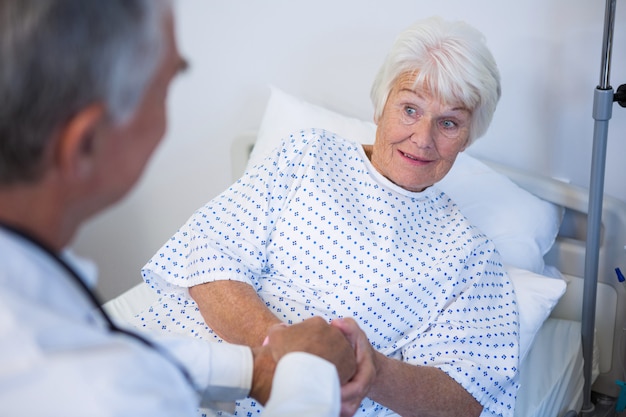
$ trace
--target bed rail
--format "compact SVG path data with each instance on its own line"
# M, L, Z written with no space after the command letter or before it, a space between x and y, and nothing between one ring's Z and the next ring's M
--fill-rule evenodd
M614 381L625 379L624 338L626 334L626 286L619 281L616 269L626 272L626 203L613 197L604 195L602 207L599 255L596 314L595 318L596 338L600 355L600 374L593 384L592 391L615 397L619 394L620 387ZM543 199L565 207L563 222L555 243L549 252L545 255L546 263L557 267L568 278L568 290L553 312L554 317L582 321L585 266L585 247L587 235L587 221L589 194L588 189L519 170L491 161L482 159L484 163L507 176L518 185Z

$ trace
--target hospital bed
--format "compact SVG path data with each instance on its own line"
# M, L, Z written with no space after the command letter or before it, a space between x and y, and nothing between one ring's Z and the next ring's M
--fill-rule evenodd
M519 304L521 349L520 386L515 413L515 417L559 417L575 415L580 411L583 400L583 359L581 339L581 323L588 191L582 188L471 156L471 149L460 155L449 175L439 184L459 205L462 211L492 239L503 255L507 271L515 286ZM593 392L611 405L620 392L616 380L624 380L624 334L626 330L626 288L618 279L617 269L626 272L626 203L604 196L596 313L596 333L592 364ZM277 145L279 140L300 129L310 127L327 129L347 138L364 143L373 143L375 126L371 123L348 117L289 95L273 86L270 98L259 131L244 132L234 140L231 154L233 180L239 179L248 164L255 164ZM142 283L105 304L105 309L117 320L131 322L132 318L158 301L158 295Z

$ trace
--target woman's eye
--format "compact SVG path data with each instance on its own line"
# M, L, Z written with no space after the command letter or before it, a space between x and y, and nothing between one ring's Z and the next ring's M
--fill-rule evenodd
M441 122L443 128L448 129L452 129L456 127L457 125L454 121L450 120L445 120Z
M416 114L416 110L414 108L410 107L405 107L405 113L410 116L414 116Z

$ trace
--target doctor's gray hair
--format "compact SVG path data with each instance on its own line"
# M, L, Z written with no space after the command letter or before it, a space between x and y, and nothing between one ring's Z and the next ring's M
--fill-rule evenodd
M415 85L417 89L423 88L443 103L452 104L460 104L472 112L472 116L468 146L485 133L491 121L501 94L500 77L496 63L485 42L484 36L478 30L463 22L449 22L437 17L432 17L417 22L401 33L394 43L376 77L371 90L371 97L374 108L374 119L378 122L395 81L402 74L410 73L416 76Z
M43 152L56 131L79 111L92 104L102 102L112 123L121 124L130 118L143 95L146 87L158 68L164 49L163 19L170 6L166 0L0 0L0 132L0 184L38 179L43 169Z

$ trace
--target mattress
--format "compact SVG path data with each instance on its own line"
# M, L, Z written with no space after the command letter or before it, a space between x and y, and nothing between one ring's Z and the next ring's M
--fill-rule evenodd
M126 323L130 322L132 318L153 304L158 298L156 292L142 282L134 286L119 296L103 304L103 309L110 315L112 319L121 323Z
M550 416L559 417L564 416L569 410L580 411L583 400L583 360L581 338L581 322L552 318L548 318L541 327L520 369L520 387L516 404L515 417L545 417ZM593 373L595 378L599 371L597 357L597 353L594 357Z
M514 417L561 417L571 410L579 411L582 404L583 378L583 360L581 340L581 322L549 317L544 323L538 332L528 353L520 369L520 386ZM126 322L156 301L158 297L154 291L142 283L103 305L105 309L115 321ZM594 355L593 377L599 373L597 362L598 355Z

